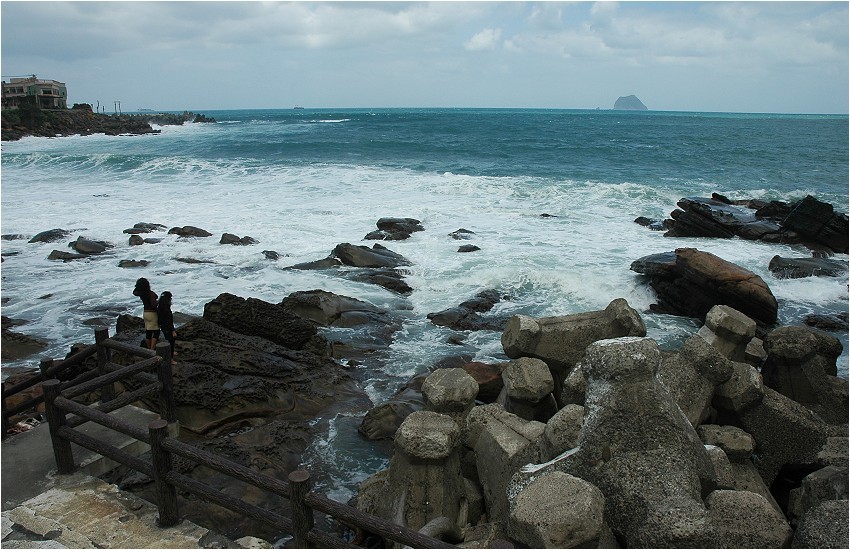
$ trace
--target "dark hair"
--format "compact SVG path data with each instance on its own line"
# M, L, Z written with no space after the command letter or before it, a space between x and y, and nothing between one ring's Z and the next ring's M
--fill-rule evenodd
M135 282L135 287L133 293L134 295L141 296L141 292L149 292L151 289L149 281L145 278L140 278Z
M161 293L159 303L161 304L170 306L171 304L172 296L171 292L167 291L165 291Z

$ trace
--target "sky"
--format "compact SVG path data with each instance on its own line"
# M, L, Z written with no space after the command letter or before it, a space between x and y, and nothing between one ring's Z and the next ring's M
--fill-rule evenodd
M204 111L228 109L430 107L610 109L619 96L635 95L652 110L848 114L848 2L447 2L257 2L253 1L113 2L56 2L1 0L0 5L0 68L3 78L31 75L66 83L69 102L104 106L112 113L118 100L124 113L139 109Z

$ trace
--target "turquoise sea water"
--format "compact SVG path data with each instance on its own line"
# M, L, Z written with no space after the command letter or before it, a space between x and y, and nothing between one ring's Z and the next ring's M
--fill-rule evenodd
M848 212L848 116L548 110L398 109L204 111L218 123L163 127L161 135L34 138L2 143L2 233L30 235L52 228L74 229L73 234L116 244L107 258L65 263L47 261L48 254L66 243L27 244L26 240L2 241L2 315L29 322L16 330L50 341L49 356L63 356L72 342L93 340L86 319L113 319L119 313L141 314L131 291L136 277L147 276L158 291L171 290L176 311L200 315L204 305L223 291L277 303L293 291L321 288L387 306L398 298L382 288L318 272L288 271L285 267L326 257L338 242L373 244L362 239L382 216L417 217L426 229L406 241L383 243L412 261L408 276L410 317L395 338L385 370L360 374L365 388L376 404L444 356L467 352L483 362L504 360L497 332L471 333L462 347L448 343L449 330L431 325L425 315L459 304L484 289L498 288L513 297L497 306L494 313L548 316L603 309L613 298L626 298L643 316L650 335L671 350L700 327L692 320L648 312L654 294L629 266L636 258L681 247L697 247L755 272L767 282L780 303L779 324L800 324L807 314L847 311L848 278L775 279L766 267L773 256L809 256L806 248L730 239L671 239L633 223L636 216L667 218L680 198L720 193L732 199L798 200L810 194ZM328 470L339 469L326 488L348 494L357 481L382 466L386 457L358 451L357 414L332 419L327 435L312 448L311 460ZM163 232L160 244L130 247L123 230L141 221L173 226L193 225L210 231L215 237L185 241ZM450 233L462 227L473 232L478 252L460 255ZM219 246L218 237L225 232L255 237L261 244L247 247ZM118 259L147 259L151 265L141 270L117 268ZM276 250L284 256L276 263L266 260L261 250ZM177 257L196 257L213 263L182 264ZM3 373L35 362L3 363ZM847 378L846 348L838 367ZM847 334L837 334L847 348Z

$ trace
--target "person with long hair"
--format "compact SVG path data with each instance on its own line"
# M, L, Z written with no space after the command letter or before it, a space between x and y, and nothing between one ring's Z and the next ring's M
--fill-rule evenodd
M174 324L173 314L171 310L172 298L172 294L168 291L164 291L160 296L157 309L159 326L162 332L164 337L169 343L171 347L171 357L177 356L175 345L177 334ZM172 358L172 365L177 363Z
M146 343L148 348L154 350L157 344L160 330L157 311L158 303L158 297L156 293L152 291L149 281L145 278L139 278L136 282L133 294L141 299L143 306L143 316L146 334Z

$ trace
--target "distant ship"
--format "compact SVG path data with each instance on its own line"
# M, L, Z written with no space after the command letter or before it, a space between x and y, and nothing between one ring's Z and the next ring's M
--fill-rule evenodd
M139 110L138 108L138 112L154 112L154 110L152 109L144 108L140 108Z
M305 108L303 106L299 106L297 105L292 108L296 110L301 110Z

